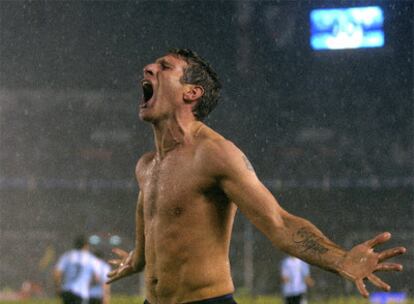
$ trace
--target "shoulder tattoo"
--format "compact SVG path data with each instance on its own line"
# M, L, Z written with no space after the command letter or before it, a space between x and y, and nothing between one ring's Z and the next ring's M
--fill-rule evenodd
M246 166L249 171L253 171L254 173L254 169L251 163L245 155L243 154L242 156Z

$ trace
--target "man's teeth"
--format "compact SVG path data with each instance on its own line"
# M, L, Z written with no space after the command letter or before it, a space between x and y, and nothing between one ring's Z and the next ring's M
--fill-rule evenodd
M152 84L148 81L143 81L142 84L143 86L150 85Z

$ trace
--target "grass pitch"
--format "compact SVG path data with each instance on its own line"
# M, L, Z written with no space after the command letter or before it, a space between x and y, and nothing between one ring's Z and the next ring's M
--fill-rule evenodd
M369 300L358 297L334 297L326 299L316 299L316 298L308 300L308 304L370 304ZM259 296L255 297L241 296L234 295L236 300L240 304L283 304L283 301L279 297L273 296ZM1 301L0 299L0 304L61 304L61 301L55 298L56 299L34 299L30 300L8 301ZM144 299L140 297L122 296L113 296L110 303L113 304L142 304ZM402 304L414 304L414 299L410 299Z

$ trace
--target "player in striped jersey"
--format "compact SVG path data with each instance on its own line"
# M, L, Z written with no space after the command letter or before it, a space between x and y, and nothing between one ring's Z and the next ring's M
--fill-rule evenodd
M314 282L310 275L310 268L308 264L301 260L293 256L289 256L282 260L281 267L282 291L283 296L285 300L285 304L303 304L307 303L306 298L306 294L308 287L312 287L314 284Z
M80 304L89 299L89 290L92 283L98 281L99 267L99 261L89 250L89 245L86 239L82 236L75 240L74 249L63 254L59 259L54 270L54 281L57 294L61 297L64 304Z
M109 304L110 298L110 284L105 284L107 280L107 277L111 269L110 265L103 260L103 253L100 251L94 251L94 255L98 258L98 262L99 268L98 273L99 281L92 285L90 289L90 293L89 304Z

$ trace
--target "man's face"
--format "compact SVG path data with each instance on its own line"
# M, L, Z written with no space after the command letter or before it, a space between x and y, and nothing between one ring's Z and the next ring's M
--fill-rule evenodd
M178 106L183 103L183 96L185 85L179 80L183 77L184 70L187 66L186 62L178 57L170 54L158 59L144 68L144 77L142 81L143 95L139 110L139 115L142 120L146 121L155 122L170 117Z

